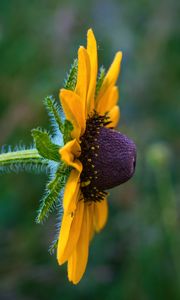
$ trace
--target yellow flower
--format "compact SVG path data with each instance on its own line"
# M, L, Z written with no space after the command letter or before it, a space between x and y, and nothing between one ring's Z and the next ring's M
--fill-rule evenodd
M108 130L112 135L117 134L112 129L117 125L120 115L120 111L117 105L118 97L118 90L116 83L120 69L120 65L122 57L122 53L117 51L114 60L107 73L96 96L96 86L98 66L97 49L96 41L92 29L89 29L87 35L87 48L80 46L78 52L78 69L76 86L74 91L63 89L60 90L60 99L66 118L73 124L72 140L66 143L60 150L61 159L68 165L72 167L64 192L63 205L63 215L58 244L57 255L58 263L61 265L66 262L68 263L68 278L72 283L77 284L84 274L88 260L89 244L95 232L99 232L104 226L107 220L108 210L106 197L107 193L104 190L122 182L119 181L102 185L103 171L96 168L101 162L96 163L99 153L99 149L104 142L100 142L107 137L106 131ZM128 176L128 180L134 172L134 168ZM103 153L103 149L101 157L101 161L103 161ZM133 164L135 163L135 159L133 155ZM123 182L127 180L123 178Z

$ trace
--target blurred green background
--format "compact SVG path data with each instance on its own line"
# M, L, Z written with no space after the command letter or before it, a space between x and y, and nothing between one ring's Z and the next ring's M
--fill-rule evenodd
M52 216L44 226L35 225L36 212L46 181L46 175L20 174L8 174L0 177L0 300L109 299L135 300L180 299L180 214L179 155L180 149L179 130L180 110L179 99L180 62L179 58L180 48L180 37L178 8L179 4L177 0L157 1L138 0L134 1L116 0L69 1L45 0L34 1L22 0L0 0L0 145L9 144L14 145L22 141L28 145L32 142L30 130L40 125L49 128L48 118L42 103L43 98L50 94L57 95L66 74L77 52L79 45L86 43L86 32L89 27L93 27L99 46L99 60L107 69L118 49L123 51L122 71L119 82L120 94L121 120L118 129L133 139L137 143L138 154L136 174L129 182L112 190L109 200L110 209L108 223L103 232L95 237L90 248L90 256L85 276L78 286L71 286L66 277L66 266L58 267L55 256L50 256L48 252L49 245L53 238L57 216Z

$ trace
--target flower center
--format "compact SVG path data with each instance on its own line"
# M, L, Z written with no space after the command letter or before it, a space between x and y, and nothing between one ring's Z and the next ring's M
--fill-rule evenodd
M104 199L107 194L105 191L106 190L123 183L130 179L134 173L136 160L136 147L133 141L128 138L124 135L112 129L106 127L110 122L107 115L101 116L94 112L94 115L87 120L85 133L81 138L81 154L79 158L83 166L83 170L80 177L81 183L81 190L85 201L100 201Z

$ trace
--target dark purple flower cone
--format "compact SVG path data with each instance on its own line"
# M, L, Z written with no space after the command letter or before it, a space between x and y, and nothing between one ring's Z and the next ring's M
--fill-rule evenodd
M109 128L102 127L99 132L97 144L99 145L98 156L94 158L93 163L95 166L95 170L97 170L97 179L92 178L92 185L94 185L100 190L104 190L112 188L121 184L129 180L133 175L135 170L136 158L136 147L133 141L124 135L112 129L107 129Z

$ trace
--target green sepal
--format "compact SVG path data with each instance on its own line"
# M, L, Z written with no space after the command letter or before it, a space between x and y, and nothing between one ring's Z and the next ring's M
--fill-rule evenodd
M72 139L71 135L72 129L73 131L73 126L71 122L67 120L65 120L64 125L64 132L63 136L64 144L65 144Z
M58 161L59 163L60 159L60 155L59 152L60 146L56 145L57 144L52 143L51 139L49 135L46 131L42 131L42 129L41 129L37 128L39 129L34 129L31 131L37 149L40 155L45 158L51 160Z
M46 194L41 201L41 203L36 221L38 223L42 223L48 216L51 211L53 211L54 208L58 201L60 197L60 194L62 190L65 186L69 173L69 167L68 167L63 164L58 168L58 169L55 174L55 176L52 181L49 182L46 186Z
M102 66L101 65L99 72L96 85L95 97L97 97L98 94L102 85L104 78L105 78L106 72L105 68Z
M60 177L62 180L62 184L63 182L63 178L64 180L64 185L65 185L67 177L68 177L70 170L69 166L65 165L67 164L62 163L57 170L55 174L55 175L54 179L50 181L47 185L47 189L52 191L54 184L55 186L58 181Z
M76 89L75 88L77 80L78 63L77 59L75 59L67 76L67 79L65 80L64 87L65 89L72 90L72 91Z
M58 240L60 239L56 238L51 244L49 248L49 252L51 255L54 254L54 253L58 246Z
M48 113L52 121L52 123L56 123L61 133L63 133L64 129L63 121L62 120L60 115L62 114L61 107L56 101L53 97L54 96L48 96L44 99L44 103Z

